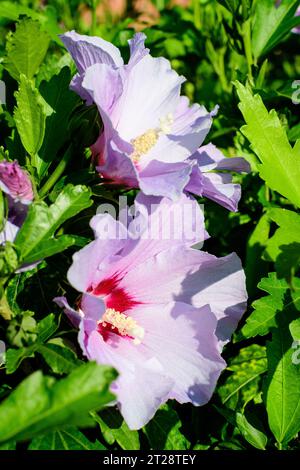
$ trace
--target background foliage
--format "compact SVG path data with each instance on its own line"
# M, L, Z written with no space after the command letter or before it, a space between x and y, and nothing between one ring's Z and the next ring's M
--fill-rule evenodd
M0 306L0 337L7 345L6 362L0 370L0 448L59 449L269 449L300 449L300 278L300 149L299 92L295 80L300 79L300 36L290 32L300 21L294 15L300 0L283 0L277 9L274 0L180 0L132 1L102 1L23 0L15 2L5 0L0 3L0 78L6 83L7 105L0 107L0 158L17 159L30 173L35 183L36 200L14 244L0 248L1 299ZM64 277L73 252L87 243L91 237L87 222L100 202L114 200L117 194L100 186L91 168L89 146L95 140L100 126L94 107L86 108L68 88L74 67L57 34L71 28L86 34L97 34L112 42L128 55L127 42L135 30L144 29L153 55L167 57L177 71L187 77L183 93L211 110L218 103L220 108L209 139L229 156L244 156L251 163L252 173L234 178L242 185L243 194L239 212L231 213L209 201L205 201L207 227L211 237L204 248L219 256L235 251L241 256L246 271L249 296L249 309L225 354L228 366L210 403L199 409L170 402L159 410L153 420L140 432L131 432L113 407L102 409L111 399L109 385L116 375L112 369L81 361L75 333L52 302L53 297L66 292L75 298ZM29 272L13 275L15 269L25 263L32 263L42 257L45 261ZM6 213L1 199L1 214Z

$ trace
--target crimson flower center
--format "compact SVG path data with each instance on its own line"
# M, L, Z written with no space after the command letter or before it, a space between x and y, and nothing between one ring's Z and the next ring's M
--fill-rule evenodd
M125 337L132 339L134 344L137 345L141 343L144 337L144 330L133 318L122 313L112 308L108 308L102 317L98 322L98 329L104 338L109 332L115 333L120 336Z

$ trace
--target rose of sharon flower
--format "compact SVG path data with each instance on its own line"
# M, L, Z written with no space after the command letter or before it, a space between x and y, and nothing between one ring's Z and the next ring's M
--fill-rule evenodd
M74 255L68 274L69 283L81 293L75 309L70 308L65 297L55 298L56 303L62 307L74 325L79 328L79 343L87 359L114 366L120 374L112 387L121 413L131 429L138 429L145 425L154 415L159 406L169 399L174 399L181 403L190 402L197 406L207 403L211 397L220 374L226 365L220 354L223 346L229 339L245 309L246 301L245 279L239 258L234 253L221 259L190 247L205 238L202 212L195 200L183 194L176 203L166 198L162 200L157 208L152 207L160 198L149 198L139 193L135 203L138 214L129 224L127 228L107 214L93 217L90 224L95 233L95 240ZM182 226L181 236L174 236ZM181 208L188 209L183 218ZM152 227L147 231L140 227Z
M209 173L213 170L249 171L249 165L243 158L225 158L213 145L201 146L212 125L212 118L216 111L208 112L205 107L197 104L190 105L188 98L180 95L181 85L186 80L172 69L169 61L164 58L153 58L144 45L145 35L139 32L129 41L130 57L128 64L124 64L119 49L101 38L80 35L73 31L62 35L62 40L74 59L78 71L71 83L71 88L90 104L96 103L103 122L103 131L92 148L97 169L102 176L112 182L135 188L140 188L145 195L169 197L175 201L185 190L214 200L231 210L236 210L240 195L240 186L232 183L230 174Z
M31 181L27 173L21 168L17 162L1 161L0 164L0 189L7 194L8 202L8 219L5 224L4 229L0 234L0 243L4 243L6 241L13 241L27 214L28 206L34 198Z

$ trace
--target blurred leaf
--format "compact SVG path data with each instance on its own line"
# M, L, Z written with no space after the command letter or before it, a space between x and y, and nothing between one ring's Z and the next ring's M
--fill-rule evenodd
M59 150L66 141L68 136L68 121L74 107L78 100L77 96L69 88L71 77L70 69L68 67L64 67L58 74L53 76L48 82L44 81L41 83L40 90L41 95L54 111L46 120L46 128L45 137L39 155L42 160L40 173L42 177L49 167L51 163L56 157Z
M112 369L105 366L100 366L92 361L77 368L67 377L58 381L53 378L42 375L41 371L37 371L24 380L0 405L0 442L5 442L12 439L19 440L26 440L42 433L73 426L85 426L91 424L90 411L98 410L114 398L109 391L110 382L116 378L116 374Z
M46 32L42 31L38 22L30 18L24 18L17 24L15 32L8 37L6 48L7 55L4 60L4 66L11 76L17 80L19 80L22 73L29 79L32 79L37 72L46 54L49 44L50 38Z
M275 273L269 273L268 278L263 278L257 286L262 290L268 293L269 295L255 301L252 305L255 310L252 313L248 318L245 325L241 330L239 338L249 338L258 335L265 335L269 332L271 328L276 326L278 318L276 313L280 313L283 317L290 311L300 307L300 279L294 279L294 290L291 294L291 300L287 294L290 292L288 283L283 279L278 279Z
M227 370L233 373L226 379L225 383L219 386L218 392L224 405L226 403L231 408L235 408L241 396L242 402L247 402L258 394L260 377L267 369L267 364L265 348L258 345L254 344L240 350L239 354L230 361Z
M167 404L162 406L156 413L154 417L145 427L144 431L150 443L151 449L158 450L184 450L188 449L190 444L186 438L181 432L180 430L182 423L176 411L172 409L171 405Z
M28 448L30 450L97 450L105 450L105 447L101 443L97 441L94 443L89 441L84 434L74 427L66 430L57 430L42 436L35 437L30 444Z
M118 410L111 407L109 407L99 412L99 414L95 416L95 419L99 424L104 437L108 444L111 445L116 441L122 449L127 450L139 450L140 448L139 435L137 431L131 431L122 417Z
M260 175L266 182L270 188L278 192L288 199L294 204L300 207L300 152L297 144L292 148L287 138L286 132L279 119L277 114L274 109L269 113L265 107L260 96L258 95L253 96L250 90L236 82L236 86L240 101L239 107L247 124L241 130L251 143L251 146L261 161L259 168Z
M32 165L36 167L38 171L40 162L37 156L38 152L42 145L45 133L45 129L46 115L42 99L38 92L34 87L33 83L23 75L21 75L19 89L16 93L17 106L14 111L14 117L17 129L24 147L28 153L32 158Z
M300 23L300 19L294 16L299 5L299 0L282 0L277 7L274 0L260 0L255 3L255 12L253 25L252 44L253 53L256 58L266 54L274 48L277 44L283 40L293 27Z
M75 241L71 236L65 235L55 238L54 237L57 230L64 222L77 214L92 204L90 198L91 192L87 187L78 185L77 186L67 185L58 196L55 202L49 207L44 203L34 203L30 206L27 217L18 234L15 241L15 245L21 250L22 263L32 263L59 252L72 245Z

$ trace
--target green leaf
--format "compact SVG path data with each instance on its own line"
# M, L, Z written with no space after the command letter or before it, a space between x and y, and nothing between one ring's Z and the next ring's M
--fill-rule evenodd
M46 32L42 31L38 22L30 18L26 18L17 23L15 32L10 35L7 42L6 49L7 54L4 60L4 66L11 76L19 81L21 73L30 79L36 74L45 56L48 49L50 38Z
M15 245L20 249L22 261L24 263L32 263L49 256L64 250L67 247L72 245L75 241L72 237L65 235L58 238L54 238L55 233L60 226L67 220L74 216L92 204L90 198L91 192L87 187L78 185L77 186L67 185L62 191L53 204L49 207L44 203L34 203L30 206L27 217L18 234L15 241Z
M282 0L277 7L274 0L258 0L256 4L254 19L253 23L252 46L253 53L256 58L266 54L285 38L285 37L291 30L295 26L300 23L300 19L294 16L299 5L299 0Z
M289 328L294 341L300 342L300 318L296 318L298 319L293 320L290 324Z
M92 361L77 368L67 377L58 381L44 375L38 370L23 381L0 406L0 442L5 442L13 439L18 440L26 440L43 433L72 426L84 426L92 424L89 412L98 410L106 404L113 400L114 396L109 391L110 384L116 377L116 372L105 366L100 366Z
M38 323L37 325L33 324L31 328L32 333L36 332L34 344L27 347L22 347L18 349L8 349L6 356L6 370L7 374L10 374L16 371L16 370L24 359L34 356L35 352L40 352L38 348L42 347L42 343L48 339L54 334L58 327L58 324L53 314L50 314ZM70 367L69 369L64 372L67 373L71 371ZM62 367L66 367L63 362ZM74 367L76 364L74 361Z
M137 431L132 431L130 430L120 414L116 409L110 407L100 411L99 414L94 416L95 419L99 424L104 437L110 446L116 441L122 449L127 450L139 450L140 448L139 435Z
M238 412L236 415L236 422L239 429L244 438L254 447L260 450L265 450L267 442L267 436L261 431L255 427L249 422L244 414Z
M260 175L266 182L268 186L288 199L294 204L300 207L300 152L297 144L292 148L287 137L286 132L281 123L274 109L269 113L265 107L261 98L259 95L253 96L250 90L236 82L236 86L240 101L239 107L247 124L241 130L251 143L251 146L261 161L259 168Z
M71 349L55 344L47 343L38 345L36 351L41 354L54 373L61 374L68 374L83 362L77 359L76 355Z
M289 328L289 323L294 319L297 312L290 312L278 318L278 327L272 330L272 340L267 345L268 371L266 383L266 389L264 397L268 414L269 425L280 447L287 444L300 430L300 361L294 361L294 349L292 348L293 340Z
M94 443L88 440L84 434L74 427L66 430L59 430L49 433L45 435L34 438L27 449L31 450L105 450L105 447L101 443L97 441Z
M14 111L14 117L17 129L24 147L28 153L32 158L32 165L38 169L39 163L37 156L38 152L42 145L45 133L45 129L46 115L42 99L32 82L23 75L21 75L19 88L15 95L16 95L17 106Z
M257 284L263 275L267 273L267 266L266 262L262 260L262 254L265 248L269 238L270 226L270 221L268 216L265 213L259 220L254 230L250 236L247 243L246 261L245 268L246 277L247 285L247 291L250 297L255 294L257 288Z
M240 350L239 354L230 361L227 370L231 373L223 385L219 386L218 391L219 394L223 403L230 407L235 409L240 398L243 403L247 402L259 394L260 376L266 372L267 368L267 364L265 348L258 345L254 344Z
M249 338L258 335L265 335L269 332L271 328L277 326L277 313L281 313L281 315L286 315L291 310L295 310L295 308L300 308L300 279L294 279L294 286L295 290L291 293L291 300L289 297L289 284L283 279L278 279L275 273L269 273L269 277L262 279L258 286L262 290L268 293L269 295L261 298L253 303L254 310L247 320L245 325L242 329L239 336L241 338Z
M274 235L268 241L264 255L266 259L274 261L279 277L290 278L293 271L295 271L300 264L300 215L290 210L274 208L268 211L268 217L279 226Z
M176 411L172 409L171 405L167 404L159 409L152 420L145 426L144 431L150 443L151 449L158 450L185 450L189 448L189 442L181 432L180 430L182 423Z
M52 77L49 82L43 81L40 87L40 92L44 99L51 107L55 111L46 119L46 129L44 141L39 155L43 161L41 165L41 175L44 175L52 161L55 159L59 150L66 141L68 134L68 123L70 115L78 100L77 96L69 88L71 77L70 69L68 67L64 67L59 73L59 74Z

